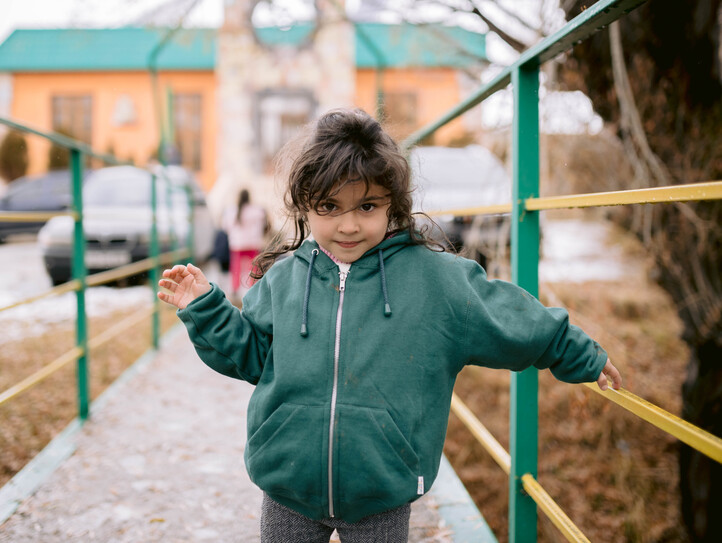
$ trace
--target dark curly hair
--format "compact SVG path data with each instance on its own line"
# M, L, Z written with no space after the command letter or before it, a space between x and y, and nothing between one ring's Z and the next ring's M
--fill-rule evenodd
M404 231L408 231L414 243L437 246L418 229L412 212L411 175L409 164L396 143L384 130L379 122L361 109L337 109L327 112L282 150L277 161L278 168L287 179L287 184L284 202L289 221L294 224L294 235L290 241L279 235L269 247L257 257L252 275L255 279L261 278L279 256L299 248L309 233L305 215L341 189L346 183L363 181L367 187L371 184L377 184L389 191L391 203L388 210L389 234Z

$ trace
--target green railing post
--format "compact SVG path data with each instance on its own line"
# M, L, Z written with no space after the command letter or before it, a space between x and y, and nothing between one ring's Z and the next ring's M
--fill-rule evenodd
M195 221L195 202L192 188L189 184L185 186L185 190L187 198L189 217L188 226L189 224L188 236L187 240L188 260L189 262L193 262L194 254Z
M168 233L170 241L169 251L174 252L178 249L178 238L176 230L175 218L174 207L175 209L174 198L174 193L177 189L172 184L170 179L166 176L164 176L166 191L165 189L166 209L168 220ZM167 249L163 248L161 249L164 251Z
M150 280L152 287L153 299L152 330L151 343L153 348L157 349L159 345L160 327L160 302L157 296L159 276L159 246L157 220L157 209L158 205L157 188L157 178L156 174L151 174L151 199L152 213L151 236L151 256L153 260L153 264L150 270Z
M538 212L524 211L523 199L539 195L539 114L538 110L539 70L537 65L529 63L520 66L511 73L514 96L513 149L512 240L512 281L538 298L539 222ZM538 371L533 367L522 372L512 374L510 402L510 449L511 463L509 503L509 539L511 543L536 542L537 514L535 502L523 491L521 477L528 472L537 477L538 431Z
M73 246L72 273L74 279L80 281L80 287L76 293L76 304L77 308L76 323L76 342L82 353L77 362L77 378L78 406L79 418L84 421L88 418L90 401L87 341L88 337L87 326L87 318L85 302L85 294L87 270L85 263L85 242L83 224L82 184L83 176L83 153L77 149L71 148L70 153L72 180L73 208L75 215Z

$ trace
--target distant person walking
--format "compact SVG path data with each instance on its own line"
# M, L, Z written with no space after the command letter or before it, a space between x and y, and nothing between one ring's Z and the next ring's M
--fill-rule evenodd
M267 229L267 215L263 208L250 202L250 195L247 189L243 189L240 194L237 209L234 213L228 214L224 219L224 229L228 234L228 240L230 252L230 270L232 295L236 296L240 290L242 295L253 283L250 277L253 261L265 245L265 236Z

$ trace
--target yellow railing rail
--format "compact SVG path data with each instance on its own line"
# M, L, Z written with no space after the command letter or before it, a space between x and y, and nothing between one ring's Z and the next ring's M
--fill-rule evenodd
M24 222L45 222L56 216L69 216L76 220L78 214L70 210L69 211L55 212L10 212L4 211L0 212L0 217L3 221Z
M438 216L449 215L460 216L483 215L490 215L507 214L511 212L511 203L499 204L466 208L457 208L449 210L433 210L425 213L430 216Z
M0 394L0 405L23 392L54 373L69 363L76 361L85 354L83 349L76 346L36 372Z
M708 181L710 182L651 188L545 197L523 199L523 208L528 211L535 211L559 209L582 208L639 204L658 204L680 202L722 199L722 181ZM445 210L433 210L426 213L430 216L451 215L457 216L492 215L510 213L512 209L512 203Z
M64 367L69 363L77 361L84 353L79 347L75 347L15 385L0 394L0 405L20 394ZM113 339L127 329L149 317L154 313L155 308L151 307L150 308L137 312L124 319L96 337L88 340L88 350L94 349Z
M79 280L72 280L70 281L59 285L39 294L28 297L13 303L6 306L0 307L0 312L1 312L34 302L45 298L60 295L69 292L77 291L81 288L81 284Z
M107 271L101 272L87 276L86 283L87 286L97 286L128 277L152 269L155 265L155 259L150 257L145 259ZM41 299L79 290L81 283L77 280L72 280L52 288L42 293L28 297L13 303L6 306L0 307L0 312L4 311L37 301ZM164 253L159 256L159 263L164 265L189 255L188 249L179 249L177 250Z
M96 286L114 281L134 275L151 269L155 267L159 264L168 264L190 254L187 249L178 249L178 250L165 253L159 256L157 260L151 257L112 269L87 276L86 284L89 286Z
M511 458L509 454L457 395L453 393L452 398L451 409L483 447L504 471L508 476L511 471ZM522 476L523 487L531 497L569 541L580 542L585 542L589 541L580 530L536 480L531 474L528 473Z
M610 388L603 392L596 384L584 383L587 387L648 422L670 434L690 446L718 462L722 463L722 439L672 414L624 389L616 390Z
M94 338L89 339L88 344L89 351L99 347L111 340L127 329L151 316L154 312L156 308L150 307L145 310L137 312L124 319Z
M538 198L529 198L524 201L524 209L529 210L543 210L611 206L635 204L651 204L722 199L722 181L713 181L704 183L678 185L666 187L662 187L584 194Z
M459 418L487 451L508 476L511 470L511 462L510 455L473 413L457 395L452 395L451 409Z
M589 540L569 517L564 512L548 493L544 489L540 483L530 474L526 473L521 478L523 488L542 510L567 540L572 542L589 543Z

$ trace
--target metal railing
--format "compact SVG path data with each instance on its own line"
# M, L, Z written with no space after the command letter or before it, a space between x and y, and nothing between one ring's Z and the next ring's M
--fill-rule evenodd
M513 88L514 110L512 133L513 186L512 203L436 212L461 216L510 213L512 217L511 248L512 281L537 297L539 288L539 212L545 210L722 199L722 181L590 194L579 194L539 198L539 66L641 5L646 0L600 0L554 34L522 54L518 60L441 117L413 134L402 143L408 149L511 83ZM511 376L510 395L510 452L506 451L456 394L452 401L452 410L509 477L509 541L514 542L531 542L537 539L537 506L570 542L589 540L544 490L537 480L538 422L538 370L532 368ZM602 391L594 384L586 384L590 389L722 464L722 439L699 428L623 389Z
M11 400L73 362L77 363L77 393L78 417L81 422L88 418L90 409L89 358L90 352L118 336L129 328L150 317L151 321L151 346L157 350L160 334L160 302L157 297L160 266L169 264L186 257L192 257L193 237L193 200L191 186L173 187L169 179L164 179L167 190L183 190L188 200L189 225L186 247L178 249L173 228L172 209L169 209L170 251L161 254L158 229L158 178L164 176L163 172L149 171L151 178L151 202L152 216L150 236L150 256L142 260L90 275L85 264L85 241L83 223L83 165L86 157L92 157L112 165L127 165L112 155L95 152L86 144L59 134L46 132L0 117L0 123L18 131L39 136L69 151L70 157L72 208L68 211L53 213L0 213L0 219L7 221L44 221L56 216L71 216L74 222L72 249L72 280L47 290L0 308L0 312L32 303L36 301L70 292L76 292L76 339L74 347L29 376L0 393L0 405ZM148 271L153 298L151 308L136 312L95 337L88 338L88 320L85 303L87 287L102 285L140 274ZM167 197L168 206L172 206L173 198Z

